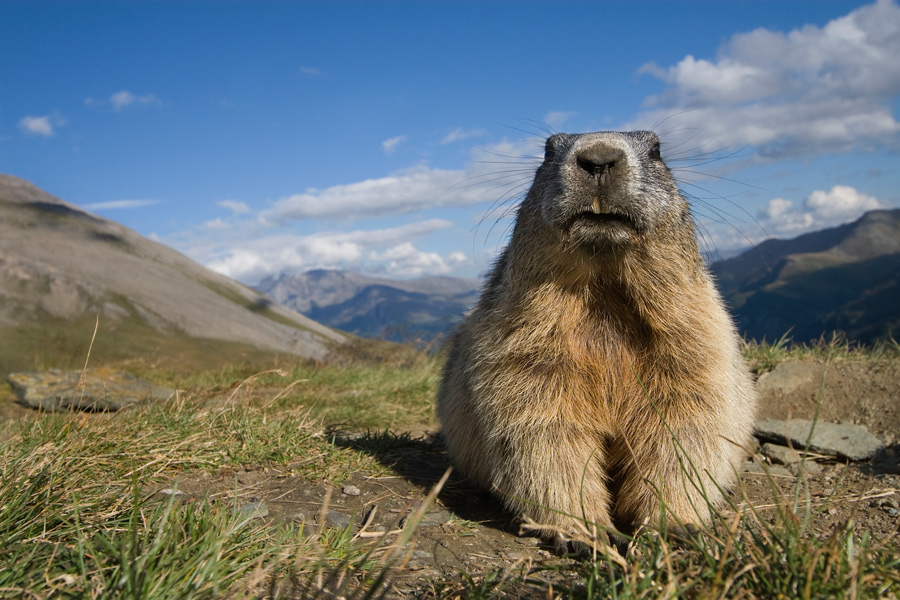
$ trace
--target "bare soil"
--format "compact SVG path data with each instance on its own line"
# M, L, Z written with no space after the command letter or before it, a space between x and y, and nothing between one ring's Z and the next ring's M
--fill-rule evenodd
M761 417L770 419L813 418L820 395L819 420L862 424L888 444L871 462L847 463L826 457L809 457L805 468L758 467L767 460L758 453L746 466L739 487L731 497L740 510L752 504L763 519L777 504L792 501L798 475L806 482L800 502L810 501L814 514L813 527L819 535L829 535L835 526L852 518L856 532L881 540L896 533L900 524L900 464L900 364L895 360L873 361L847 360L830 363L812 359L783 364L760 379ZM235 503L275 523L303 523L306 528L345 527L366 540L383 533L388 541L418 509L449 466L437 431L425 429L404 433L396 444L380 445L358 432L333 432L334 443L370 453L397 474L383 478L357 472L344 482L307 481L289 472L249 466L208 475L183 476L176 484L189 497L213 496ZM524 534L493 497L473 488L464 478L454 474L430 507L407 553L408 562L392 582L393 590L401 596L433 593L437 582L459 581L463 573L476 578L500 570L515 572L524 566L559 564L570 559L558 557L538 539ZM550 579L564 576L551 569L539 575Z

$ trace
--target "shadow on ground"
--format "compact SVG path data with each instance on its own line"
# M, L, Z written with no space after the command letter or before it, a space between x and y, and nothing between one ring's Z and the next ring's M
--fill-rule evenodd
M442 437L438 434L426 434L420 438L406 433L395 433L391 431L371 431L355 434L335 430L328 433L336 445L368 454L388 469L427 492L434 488L451 465ZM507 534L518 535L520 527L495 497L475 487L459 471L454 471L439 493L437 500L441 508L448 510L460 519L482 525Z

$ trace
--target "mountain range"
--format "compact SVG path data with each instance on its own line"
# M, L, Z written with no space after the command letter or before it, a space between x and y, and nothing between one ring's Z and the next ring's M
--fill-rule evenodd
M715 263L711 267L723 295L742 333L748 338L775 341L786 335L795 341L807 342L836 331L844 332L847 339L869 344L888 340L900 332L900 209L870 211L854 222L786 240L770 239L736 257Z
M49 347L69 346L82 363L93 336L95 320L100 320L93 350L122 358L148 353L167 359L181 352L236 357L255 350L320 359L334 346L345 341L346 336L278 304L257 291L199 265L177 251L146 238L125 227L85 211L48 194L22 179L0 174L0 340L0 374L16 368L39 366Z
M315 270L300 274L285 274L263 280L256 288L278 302L329 326L361 336L435 347L443 336L458 322L477 299L480 287L480 280L435 276L403 281L372 277L343 271L325 270Z
M871 211L852 223L800 236L790 240L770 239L734 258L714 263L710 268L743 336L751 339L775 341L786 335L796 342L808 342L841 330L852 341L872 343L889 339L892 333L900 330L900 210ZM436 277L404 281L374 278L347 272L318 270L302 274L284 274L263 281L257 288L277 301L332 327L364 336L435 345L477 300L480 284L479 280Z

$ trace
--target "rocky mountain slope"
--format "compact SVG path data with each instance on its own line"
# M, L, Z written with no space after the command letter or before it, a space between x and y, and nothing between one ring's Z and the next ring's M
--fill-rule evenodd
M122 346L140 341L119 339L130 331L132 336L159 334L182 340L214 340L313 358L322 358L331 345L343 342L344 336L296 312L275 304L258 292L199 265L178 252L145 238L125 227L82 210L44 192L24 180L0 174L0 335L6 340L30 340L36 336L50 343L75 323L100 315L101 335L109 337ZM16 351L8 347L0 360Z
M362 336L423 344L435 342L449 330L477 300L480 284L479 280L444 277L428 277L405 281L376 278L343 271L316 270L301 274L286 274L262 281L257 288L278 302L327 325Z
M769 239L737 257L716 263L711 266L722 292L745 337L776 341L786 333L795 341L810 341L835 331L843 331L848 339L868 343L900 336L900 209L870 211L855 222L786 240Z

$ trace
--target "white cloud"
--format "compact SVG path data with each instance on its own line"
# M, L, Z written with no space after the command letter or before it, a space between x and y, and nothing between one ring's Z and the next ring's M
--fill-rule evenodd
M483 135L486 133L482 130L466 130L459 128L452 131L443 138L440 143L445 145L462 140Z
M258 216L263 225L282 225L289 221L316 218L330 218L346 220L409 213L427 209L448 206L462 206L507 199L521 191L530 183L536 164L527 154L528 147L505 142L476 152L475 159L463 170L444 170L420 166L385 177L331 187L322 190L312 189L280 199Z
M449 191L462 182L464 176L462 171L446 171L420 167L391 176L354 183L335 186L322 190L310 190L278 200L271 209L263 211L260 216L264 222L271 223L310 218L355 218L414 212L430 206L438 206L465 194L466 190Z
M312 77L316 77L321 75L321 71L317 68L306 66L301 66L299 70L301 74Z
M398 145L399 145L407 140L407 136L402 135L400 136L392 137L382 142L383 151L387 154L391 154L395 152Z
M669 138L691 138L691 144L707 150L753 145L762 157L771 158L847 151L852 148L900 147L900 125L893 116L892 106L900 92L900 9L894 0L880 0L820 27L810 25L785 33L762 28L733 36L712 60L688 56L667 69L651 63L640 70L664 81L667 85L661 94L647 98L647 110L627 128L651 128L664 126L672 131Z
M61 118L57 112L50 115L38 116L29 115L23 118L19 123L19 129L27 135L31 135L43 137L52 137L55 133L55 128L65 125L65 120Z
M875 197L865 195L848 186L836 185L828 192L816 190L804 202L805 207L825 219L838 224L855 219L867 211L885 208Z
M162 101L154 94L150 93L142 95L138 95L126 90L121 90L110 95L107 100L90 97L84 99L84 104L89 107L96 107L108 104L116 111L120 111L129 107L144 106L154 106L161 105Z
M834 227L854 221L868 211L886 208L887 204L860 192L853 187L837 185L827 191L815 190L799 203L787 198L774 198L757 211L755 220L751 223L734 218L698 218L698 231L703 248L712 254L712 260L718 260L741 252L753 245L770 238L790 239L808 233Z
M404 242L388 248L382 252L373 251L368 255L371 261L383 263L378 270L386 275L406 278L447 273L456 267L467 262L465 255L460 252L453 252L444 257L434 252L422 252L410 242Z
M169 237L165 241L208 267L252 285L266 277L287 271L304 271L316 268L330 268L401 277L484 269L494 254L492 242L508 234L507 212L512 203L530 185L542 146L533 140L522 143L504 142L472 152L472 159L464 170L440 170L423 165L385 177L319 189L313 189L278 200L258 214L242 202L227 199L216 205L231 210L232 214ZM429 237L454 225L446 219L428 219L405 225L372 230L330 231L311 233L330 221L337 230L355 221L425 211L433 208L466 206L481 203L494 203L476 211L482 217L462 224L467 233L458 234L459 244L435 252L434 244L446 243L447 234L438 238ZM484 238L483 246L474 241Z
M115 110L121 110L132 105L158 105L162 103L154 94L136 95L127 90L122 90L111 95L109 101L112 106Z
M759 211L760 225L770 236L781 237L794 237L801 234L826 228L833 227L855 220L867 211L885 208L876 198L859 192L852 187L837 185L829 191L816 190L805 199L801 207L795 207L793 201L780 198L773 199Z
M460 252L452 252L446 256L418 250L413 244L416 240L452 226L450 222L438 218L396 227L374 230L360 230L345 232L325 232L308 235L281 234L237 242L229 241L216 245L196 244L192 247L180 246L190 255L212 269L229 276L251 284L256 283L265 277L287 271L302 271L317 268L351 269L402 277L410 277L427 273L446 273L467 260Z
M125 200L121 200L93 203L85 205L86 210L130 209L140 208L153 205L158 204L160 200L150 199L127 199Z
M247 204L241 201L229 200L225 200L215 203L219 206L231 210L234 215L246 214L251 212L251 210Z
M216 219L204 222L201 225L201 229L210 230L230 230L234 226L230 223L220 218L216 218Z

